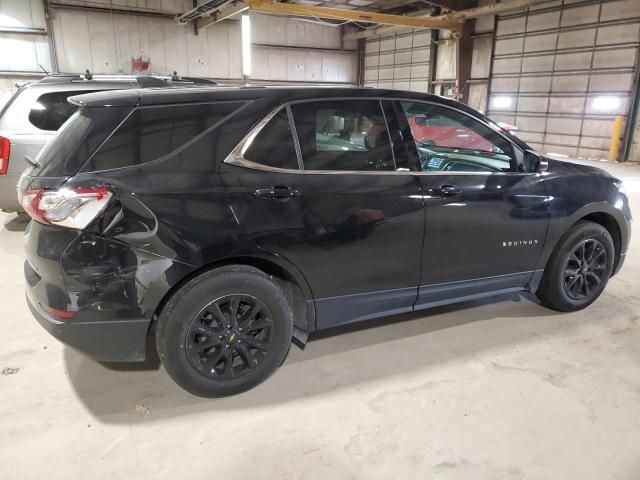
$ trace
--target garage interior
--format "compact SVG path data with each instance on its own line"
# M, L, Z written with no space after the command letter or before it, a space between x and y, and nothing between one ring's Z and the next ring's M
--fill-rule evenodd
M377 320L312 336L303 350L293 346L282 368L268 382L240 396L211 400L194 397L176 387L155 359L140 365L98 364L52 338L33 320L24 301L23 236L29 217L0 212L1 316L6 326L0 340L0 478L109 478L125 474L133 478L201 478L214 475L229 478L378 478L403 477L461 479L639 478L640 474L640 239L633 235L625 267L609 284L603 296L587 310L564 315L544 308L530 296L514 294ZM220 84L359 86L425 92L453 98L518 129L516 134L541 154L603 168L624 181L633 212L640 211L640 0L293 0L277 2L262 0L0 0L0 110L21 83L38 80L49 73L108 75L173 75L211 79Z

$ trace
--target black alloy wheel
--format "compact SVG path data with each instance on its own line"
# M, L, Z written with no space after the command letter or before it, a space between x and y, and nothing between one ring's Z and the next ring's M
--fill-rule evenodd
M608 259L606 250L600 241L593 239L586 239L577 246L569 257L564 269L564 285L566 293L569 297L575 300L581 300L590 297L592 293L596 292L604 277L607 266Z
M245 265L229 265L210 270L192 279L176 291L166 303L159 315L156 332L156 347L160 358L166 370L173 380L190 393L204 397L219 397L235 394L251 389L273 374L283 362L289 350L293 333L293 316L289 298L276 279L251 266Z
M268 308L263 302L252 296L244 294L232 294L217 298L200 311L190 324L186 337L186 351L190 362L197 371L208 377L220 379L228 379L240 377L258 366L269 353L273 325L272 316Z
M604 226L589 221L581 220L575 224L561 237L548 260L539 286L536 293L543 305L558 311L567 312L583 309L595 301L603 292L613 271L616 253L614 242L610 233Z

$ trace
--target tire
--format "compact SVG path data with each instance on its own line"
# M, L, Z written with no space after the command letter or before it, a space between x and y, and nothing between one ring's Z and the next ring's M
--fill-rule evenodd
M612 272L615 258L615 251L612 238L607 229L596 223L585 221L580 221L568 230L558 243L547 263L540 286L536 294L543 304L552 309L563 312L577 311L585 308L595 301L605 288Z
M156 345L160 359L171 378L186 391L201 397L220 397L239 393L250 389L264 381L282 364L291 344L293 329L293 315L288 299L283 291L271 278L261 271L249 266L236 265L219 268L205 273L188 282L170 298L159 315L156 338Z

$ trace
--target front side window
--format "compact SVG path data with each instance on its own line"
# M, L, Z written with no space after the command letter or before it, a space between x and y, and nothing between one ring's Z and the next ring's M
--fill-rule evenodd
M81 94L94 92L90 90L83 90L81 91L75 91L53 92L44 94L38 97L32 106L28 117L31 124L41 130L54 131L58 130L71 116L79 107L72 104L67 101L68 97Z
M516 163L513 148L507 140L480 122L458 111L436 105L417 102L401 102L419 155L419 170L426 171L489 172L505 172L514 170Z
M395 171L395 164L383 112L379 101L371 100L345 100L343 101L321 101L295 104L291 107L299 140L305 170L352 171Z

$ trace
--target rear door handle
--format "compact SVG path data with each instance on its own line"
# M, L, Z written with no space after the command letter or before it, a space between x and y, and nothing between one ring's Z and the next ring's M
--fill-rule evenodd
M454 196L462 194L462 189L454 185L445 184L437 188L429 189L429 193L444 196Z
M298 190L287 186L276 186L269 188L261 188L257 189L254 193L255 197L260 198L270 198L274 199L285 200L294 197L300 196L301 194Z

